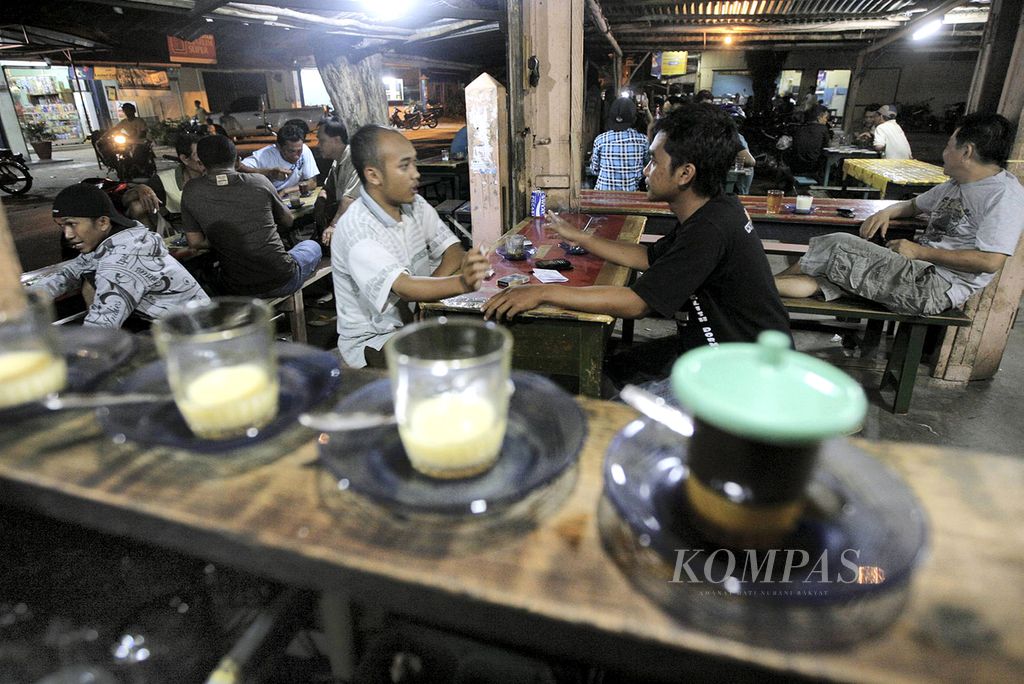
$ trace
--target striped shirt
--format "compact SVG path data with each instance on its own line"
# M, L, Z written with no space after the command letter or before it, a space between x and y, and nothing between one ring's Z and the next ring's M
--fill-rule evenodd
M401 301L391 289L394 282L403 272L415 276L430 276L439 265L446 249L459 241L430 205L418 194L412 204L402 205L400 223L390 216L361 187L359 199L352 203L340 220L331 242L331 260L338 318L338 346L346 365L358 368L365 366L364 349L367 345L378 351L403 324L399 307L412 307L409 303Z
M598 178L594 189L603 190L637 191L648 157L648 141L646 136L631 128L624 131L608 131L599 135L594 142L591 165L592 171Z

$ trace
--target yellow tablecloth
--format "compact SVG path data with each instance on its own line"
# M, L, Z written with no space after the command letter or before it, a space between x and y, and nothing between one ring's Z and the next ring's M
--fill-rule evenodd
M892 183L902 185L924 185L931 186L941 184L949 179L942 171L942 167L916 160L894 160L865 158L861 159L848 158L844 162L844 176L850 176L878 189L885 198L887 184Z

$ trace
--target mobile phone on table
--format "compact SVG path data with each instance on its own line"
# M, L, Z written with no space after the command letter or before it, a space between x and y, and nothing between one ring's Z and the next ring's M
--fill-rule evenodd
M854 218L854 209L849 207L837 207L836 211L840 216L848 218Z
M559 271L574 269L571 262L566 259L559 258L555 259L543 259L534 261L535 266L544 269L551 269Z
M528 283L530 278L528 275L522 274L511 274L502 277L497 280L496 283L499 288L505 288L518 285L522 285Z

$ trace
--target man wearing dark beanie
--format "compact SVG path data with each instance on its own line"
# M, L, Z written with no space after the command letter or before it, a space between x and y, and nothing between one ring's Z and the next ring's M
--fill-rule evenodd
M55 198L52 210L54 220L62 229L71 247L80 252L79 256L63 265L58 271L33 283L30 288L44 291L54 297L79 289L87 276L94 275L96 292L83 323L88 326L119 328L133 312L146 321L156 319L169 309L193 300L208 301L207 295L179 262L169 255L162 239L143 225L118 213L105 193L93 185L77 184L63 189Z

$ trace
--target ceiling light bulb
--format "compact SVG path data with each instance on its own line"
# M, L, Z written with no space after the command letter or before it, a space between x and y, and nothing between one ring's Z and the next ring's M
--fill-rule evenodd
M366 10L376 18L385 21L398 19L408 13L413 4L412 0L363 0Z
M733 37L730 35L726 35L724 39L724 43L727 45L731 45L733 42Z
M925 24L912 34L912 40L920 40L928 37L938 32L942 25L942 19L936 19Z

